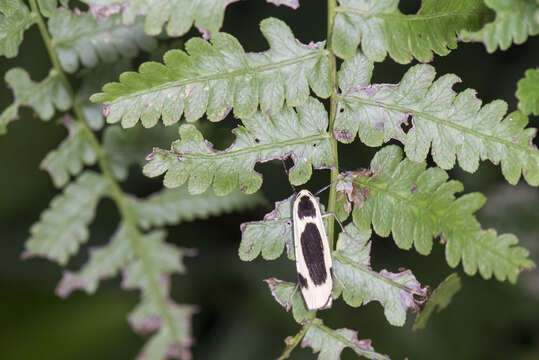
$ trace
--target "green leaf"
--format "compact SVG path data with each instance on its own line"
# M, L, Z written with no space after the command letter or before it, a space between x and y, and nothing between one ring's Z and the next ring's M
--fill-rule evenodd
M27 72L20 68L12 68L5 74L5 80L12 89L14 93L14 102L4 110L0 116L0 134L4 134L8 123L18 118L18 111L20 106L28 106L32 108L42 120L50 120L55 112L54 108L64 111L71 107L71 99L61 81L60 76L53 69L44 80L38 83L32 82Z
M518 86L517 90L516 95L519 100L518 108L526 115L529 115L533 113L533 115L539 115L539 68L535 69L530 69L525 72L525 77L519 80L517 86Z
M463 191L462 183L453 180L449 181L447 173L439 168L426 168L426 162L414 162L403 158L402 150L398 146L389 145L378 151L371 161L372 172L351 172L345 175L337 187L346 195L344 200L354 203L353 218L356 225L361 229L366 230L370 229L371 224L378 235L386 237L393 232L393 238L399 248L409 250L413 244L420 254L427 255L431 252L434 238L441 233L442 222L455 200L455 193ZM479 225L472 213L484 204L485 199L480 193L468 194L478 201L469 209L460 213L451 225L456 222L469 224L468 228L479 229Z
M294 195L282 201L275 203L275 209L269 213L265 215L263 221L254 221L241 224L242 237L239 249L239 256L242 261L251 261L260 255L266 260L274 260L278 258L284 250L286 244L289 251L289 257L293 258L291 252L293 252L293 234L292 211L292 206L295 196Z
M296 284L282 281L275 278L270 278L265 280L269 287L272 294L276 301L288 311L292 309L294 320L300 324L303 324L315 318L317 312L310 312L306 307L302 296Z
M110 167L115 177L121 181L126 180L129 166L133 164L144 165L146 156L152 151L154 146L169 144L177 137L177 127L165 127L161 126L151 129L145 129L139 126L131 129L125 130L118 126L109 126L104 130L103 141L103 146L107 153L109 158Z
M478 270L484 278L490 278L493 272L499 281L507 279L514 283L520 271L532 268L533 264L526 249L516 246L517 240L515 236L510 234L502 235L498 238L493 230L484 231L473 214L485 203L485 197L478 193L467 194L455 200L454 193L462 191L462 184L456 181L447 182L447 174L439 168L430 168L425 170L425 163L415 163L408 159L402 160L402 150L394 145L384 147L372 159L370 172L361 171L344 173L338 188L346 194L346 200L354 203L353 218L356 225L363 230L369 230L371 222L377 234L388 237L391 231L394 239L399 248L410 249L413 242L418 252L425 255L430 253L434 236L440 235L441 241L446 244L446 260L451 267L457 266L462 258L465 272L473 276Z
M407 157L414 161L419 162L425 160L430 148L433 159L437 165L444 169L453 169L457 158L461 168L469 172L475 172L479 165L479 160L489 160L496 164L501 164L502 173L509 183L516 184L522 175L531 186L539 186L539 150L531 143L537 129L525 127L529 120L519 112L510 113L501 121L507 110L507 104L499 99L481 107L481 101L475 97L475 90L467 89L457 95L451 88L459 79L456 75L447 74L434 81L435 71L432 66L422 64L414 66L407 71L400 84L368 84L371 74L371 65L359 52L355 58L344 63L339 74L339 83L341 90L339 106L334 129L334 136L341 142L350 143L358 133L360 140L368 146L379 146L393 138L403 142ZM411 117L412 126L406 133L402 127L403 123L407 124Z
M42 14L46 17L50 17L53 16L56 11L58 5L57 0L38 0L39 9Z
M414 322L413 329L414 331L424 329L431 315L435 309L439 312L448 306L454 296L461 288L461 280L457 273L452 273L442 282L438 286L430 296L424 305L422 310L417 315Z
M490 279L493 274L496 279L500 281L507 279L512 283L516 283L519 273L524 270L532 270L535 266L534 262L529 259L529 251L522 247L515 246L518 242L517 236L510 234L506 234L498 235L495 230L491 229L473 233L465 231L460 232L459 229L451 228L453 229L446 229L449 234L452 232L458 233L455 237L456 241L448 242L446 246L446 256L448 263L451 267L457 266L461 258L464 270L468 275L474 275L478 270L483 278Z
M0 4L0 55L10 58L17 56L18 52L18 48L22 41L24 31L30 27L34 22L34 18L26 5L17 0Z
M350 58L354 56L360 42L363 53L372 61L383 61L387 53L397 62L404 64L409 63L414 58L422 62L432 62L433 52L439 55L446 55L453 49L457 48L456 34L463 30L478 30L484 23L490 19L490 13L481 0L458 0L448 1L424 0L418 13L413 15L403 15L398 8L398 0L369 1L365 0L339 0L339 5L336 9L336 14L332 40L333 50L337 56L344 58Z
M219 33L212 37L212 44L197 37L185 43L186 53L180 50L171 50L164 55L164 65L154 62L148 62L141 65L138 72L128 72L120 75L120 82L104 85L102 93L94 94L91 101L104 103L108 123L121 122L123 127L132 127L140 120L145 127L155 126L161 116L165 125L176 123L184 113L187 121L197 121L206 111L211 121L221 121L233 107L235 116L243 119L252 116L259 106L263 113L273 115L280 111L286 98L288 106L299 106L308 100L309 87L320 97L327 98L331 92L329 61L322 43L303 45L296 40L288 26L280 20L269 18L261 22L261 30L271 46L268 51L256 53L245 53L237 39L225 33Z
M178 37L187 33L193 25L206 37L212 36L219 30L222 25L226 6L234 1L223 0L109 0L82 0L90 6L90 11L98 18L106 17L111 13L122 12L124 24L132 24L137 15L145 15L145 23L144 28L147 34L152 35L160 35L164 24L166 24L166 31L169 36Z
M507 50L512 43L519 44L524 43L528 37L539 34L539 22L534 18L539 8L539 3L535 0L485 0L485 4L496 12L496 16L494 20L477 31L462 31L459 37L465 41L480 41L484 42L489 53L494 52L498 47L502 50Z
M107 191L108 183L101 175L88 171L78 177L76 181L65 188L63 193L57 196L52 200L49 208L42 213L40 220L30 228L31 235L25 244L25 257L38 256L45 257L62 265L66 264L70 255L76 253L80 245L88 240L89 235L88 225L94 217L95 209L99 200Z
M68 137L60 144L58 148L49 153L42 162L40 167L48 172L52 179L55 186L61 188L69 181L71 175L75 176L81 172L85 165L91 165L95 163L97 159L97 155L92 142L92 136L87 129L82 126L69 117L66 117L62 120L68 131Z
M139 48L146 51L152 51L156 45L156 40L144 34L142 22L135 22L132 26L126 27L122 24L119 16L113 16L103 21L96 21L89 12L78 15L68 10L55 12L48 22L49 30L52 36L53 47L58 55L61 66L66 71L71 73L77 70L79 66L79 62L86 67L94 67L100 62L114 63L121 57L133 58L139 54Z
M135 255L131 245L130 239L133 235L128 226L121 224L107 245L98 248L90 249L90 257L88 261L78 272L74 273L68 271L64 272L62 279L56 289L56 293L61 297L66 297L73 291L77 289L81 289L91 294L96 291L100 281L104 279L113 277L133 259Z
M237 138L230 147L222 151L215 150L211 143L207 142L194 125L181 125L180 130L180 140L173 143L171 151L156 149L148 157L149 163L145 165L143 170L145 175L153 177L166 173L163 183L168 187L177 187L188 181L189 194L202 194L212 183L216 195L225 195L231 192L238 184L243 192L250 194L258 190L262 183L262 176L253 169L256 163L282 158L291 157L295 163L289 174L290 183L300 185L308 181L312 173L312 168L325 168L333 166L329 135L327 131L327 114L322 104L312 97L304 105L297 108L297 113L290 107L286 107L273 117L259 112L243 120L244 126L239 126L233 132Z
M367 359L378 360L390 360L388 356L377 353L371 345L371 340L357 340L357 332L350 329L344 328L334 330L326 327L320 319L314 319L311 323L301 344L302 347L311 347L314 353L319 353L318 360L338 360L344 348L348 347L358 355Z
M130 204L131 210L141 227L147 229L154 226L175 225L185 221L192 221L198 219L205 219L209 217L253 208L266 203L265 198L260 194L246 195L237 190L224 197L217 196L208 192L198 195L190 195L187 191L186 187L171 189L167 189L154 194L149 197L144 199L130 198Z
M91 128L96 131L102 129L104 122L104 117L102 113L102 106L89 101L89 97L103 86L103 84L114 80L124 71L131 70L132 67L130 59L123 58L111 64L109 63L103 63L93 68L87 68L82 71L82 82L76 94L77 100L81 105L81 109L86 120Z
M138 234L132 239L131 246L136 248L137 257L127 265L123 274L124 278L122 284L127 289L141 289L142 301L130 315L129 320L135 330L144 335L156 331L138 357L142 359L164 359L168 358L167 354L176 354L182 359L191 358L189 349L193 342L191 335L191 316L197 309L192 306L180 306L174 303L169 297L169 278L171 274L176 273L182 274L186 272L183 262L183 257L196 255L193 249L184 249L165 243L164 239L167 234L163 231L155 231L145 235Z
M406 318L406 311L411 308L414 312L419 310L419 303L413 296L426 297L427 289L422 287L410 270L404 270L394 274L384 269L380 272L375 272L370 265L371 241L370 243L371 230L361 231L354 224L350 224L345 227L346 233L340 233L333 256L333 267L336 280L333 292L333 297L338 298L342 292L344 301L350 306L358 307L372 301L378 301L384 308L384 314L389 323L396 326L404 325Z

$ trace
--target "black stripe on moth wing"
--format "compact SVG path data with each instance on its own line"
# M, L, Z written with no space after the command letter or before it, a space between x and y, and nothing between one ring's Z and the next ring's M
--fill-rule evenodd
M298 216L301 220L302 219L306 217L314 217L316 216L316 212L315 207L313 203L313 199L307 196L302 196L300 199L298 206Z
M308 287L308 283L306 279L299 273L298 274L298 280L299 284L302 289L307 289Z
M328 275L326 271L324 257L322 238L318 228L315 223L308 222L305 226L300 238L303 256L309 273L309 275L315 285L322 285L326 280Z

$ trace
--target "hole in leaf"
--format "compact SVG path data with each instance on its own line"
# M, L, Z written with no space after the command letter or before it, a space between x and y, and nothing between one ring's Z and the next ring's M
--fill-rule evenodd
M415 14L420 10L421 6L421 0L400 0L399 3L398 7L400 11L404 14L408 15Z

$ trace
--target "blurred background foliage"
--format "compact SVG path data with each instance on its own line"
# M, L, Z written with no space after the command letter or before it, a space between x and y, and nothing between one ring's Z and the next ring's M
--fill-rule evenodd
M0 296L1 302L0 359L133 359L144 341L130 329L125 316L137 303L138 293L119 290L119 278L103 282L95 296L77 292L64 300L56 296L53 291L63 272L60 267L43 259L20 260L20 256L31 225L57 192L47 173L38 169L42 158L62 140L66 131L54 121L45 123L35 118L30 110L22 109L20 120L11 124L7 135L0 137L0 240ZM179 302L199 304L201 310L194 318L194 359L273 359L282 351L284 338L297 332L298 325L273 299L263 279L273 276L295 282L295 265L284 258L271 262L258 259L250 263L241 262L236 254L240 239L240 223L259 219L272 208L271 203L289 196L291 191L280 163L267 163L256 166L264 175L263 193L269 201L268 207L189 223L169 229L168 240L181 246L199 248L198 256L187 259L188 276L173 276L172 296ZM522 274L517 285L464 275L459 267L464 286L447 309L433 316L425 331L411 332L412 314L403 328L392 327L386 321L378 302L354 310L338 300L330 310L319 314L331 328L347 327L357 330L360 338L371 338L378 352L389 354L392 359L509 359L526 360L539 359L539 270ZM455 73L464 80L455 89L475 88L484 103L499 98L508 102L510 111L516 109L516 84L527 69L536 67L539 59L539 37L534 37L523 44L489 55L481 43L460 43L458 49L445 57L435 57L433 62L438 74ZM532 253L532 259L539 264L539 192L522 181L516 187L506 184L499 169L485 162L475 175L453 169L450 176L463 182L466 192L482 191L489 199L478 215L484 227L495 227L500 233L513 232ZM287 22L301 42L325 39L326 2L304 0L298 10L273 6L262 1L252 0L235 3L227 8L223 30L237 37L247 51L263 51L267 45L258 29L258 23L270 15ZM395 271L400 267L411 268L420 282L434 287L451 272L444 259L442 246L436 243L432 255L425 257L411 251L398 250L391 239L375 238L373 246L373 268ZM27 31L18 58L0 61L0 74L15 66L24 67L36 81L45 77L51 67L36 26ZM104 244L110 237L118 220L114 205L108 200L100 203L86 248ZM350 170L367 166L375 150L356 143L339 147L341 169ZM161 180L144 178L138 165L132 165L123 187L141 197L159 189ZM390 59L375 65L373 82L397 82L408 67L396 64ZM224 122L206 128L207 136L222 149L233 139L229 131L237 122L230 117ZM183 42L173 39L162 39L160 50L138 57L135 64L150 59L159 60L164 50L181 46ZM327 184L330 171L317 171L306 187L314 191ZM10 90L3 85L0 89L0 108L4 108L13 100ZM68 265L69 270L80 268L88 253L81 251ZM298 348L293 354L292 359L314 359L312 351ZM402 1L401 10L410 13L417 10L420 1ZM343 359L356 358L350 350L344 350ZM531 126L539 127L538 119L531 118ZM193 30L185 38L199 35Z

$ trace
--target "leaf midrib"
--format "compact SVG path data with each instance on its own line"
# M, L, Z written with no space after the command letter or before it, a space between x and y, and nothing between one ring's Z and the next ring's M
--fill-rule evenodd
M54 37L52 39L52 47L55 48L62 44L71 42L75 41L79 39L85 40L85 38L90 38L89 40L98 36L99 35L116 30L119 28L127 28L120 21L116 24L112 23L111 25L102 27L103 26L99 26L90 31L85 31L71 36L58 39ZM134 27L136 24L131 26L129 27Z
M217 158L221 158L241 156L251 153L256 153L276 148L277 149L281 149L285 147L307 143L318 140L326 140L330 138L330 136L327 132L326 134L314 135L297 139L297 138L289 140L250 147L230 151L224 150L219 152L207 154L180 153L173 151L163 150L161 151L180 156L183 158L202 159L212 160ZM262 162L266 159L258 160L258 161Z
M354 267L355 269L359 270L368 275L376 278L384 282L393 287L396 287L411 294L413 294L421 296L421 294L405 285L396 282L385 277L379 273L373 270L369 267L358 263L354 261L348 257L342 254L341 251L338 250L333 253L332 257L336 260L338 260L347 265Z
M403 113L407 113L413 116L418 116L431 121L467 134L472 135L483 140L495 142L502 144L506 146L516 148L527 153L531 156L534 155L533 149L516 142L512 142L487 134L475 130L438 117L434 115L410 108L386 103L377 100L375 101L369 100L351 95L340 96L339 97L344 100L350 100L376 107L381 107L386 109L398 111Z
M363 11L353 8L344 6L340 6L335 9L337 13L349 13L363 16L368 17L374 17L388 19L394 19L406 21L423 21L447 17L452 17L456 16L461 17L466 17L482 13L480 10L460 11L453 11L437 14L419 15L421 14L409 15L403 14L399 12L389 13L375 13Z
M313 326L324 332L329 336L334 338L344 344L358 354L365 357L369 359L387 359L384 356L374 351L369 351L362 349L354 343L350 341L346 338L338 333L334 330L330 329L323 325L317 322L311 322L311 326Z
M165 90L172 88L181 87L192 84L205 82L213 80L232 78L248 74L255 74L280 68L283 68L307 60L323 56L327 56L327 50L323 49L318 51L305 55L284 60L277 62L264 65L239 69L227 72L219 72L212 74L174 81L167 82L163 84L145 89L140 90L124 95L120 95L112 100L103 102L108 105L113 105L131 98L142 96ZM110 95L105 92L96 94L94 95ZM142 76L139 72L137 75ZM121 85L125 85L120 82Z

